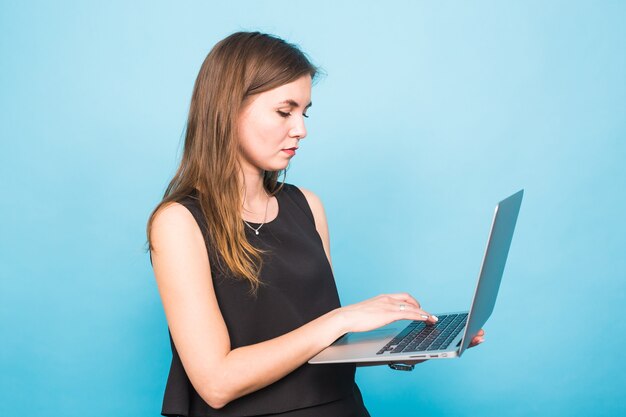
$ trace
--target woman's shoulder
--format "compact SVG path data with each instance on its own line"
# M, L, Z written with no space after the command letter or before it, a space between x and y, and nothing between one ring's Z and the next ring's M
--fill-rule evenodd
M321 199L312 190L291 184L284 183L282 190L288 195L291 194L295 200L299 200L299 205L304 206L303 209L311 218L314 224L318 227L326 224L326 217L323 205Z
M196 217L195 212L200 206L199 195L198 190L194 189L185 193L170 197L170 201L161 204L154 216L156 221L156 216L163 217L163 221L189 221L192 217Z
M198 224L194 216L189 209L179 202L173 201L162 205L155 213L150 228L150 232L151 246L168 250L177 245L185 245L190 241L195 241L201 239L201 232Z
M299 187L289 184L290 185L285 184L287 192L299 193L301 199L305 202L304 206L306 207L305 211L310 218L321 239L323 247L329 262L332 266L330 255L330 243L327 218L321 199L312 191L303 187Z
M174 230L187 226L196 224L194 217L188 207L181 202L177 201L172 201L164 204L155 212L152 224L153 229Z
M198 219L203 217L201 214L202 211L200 203L198 191L195 189L187 193L173 198L173 200L166 203L161 206L158 211L166 214L166 218L176 221L189 221L193 219L198 223Z
M288 194L292 194L301 195L306 198L307 202L311 205L311 201L321 204L321 201L317 195L312 191L306 188L292 184L287 183L283 183L282 187L281 192L284 192Z
M311 190L307 188L302 187L293 185L290 186L299 192L304 196L314 215L321 211L323 214L323 205L321 200L316 193Z

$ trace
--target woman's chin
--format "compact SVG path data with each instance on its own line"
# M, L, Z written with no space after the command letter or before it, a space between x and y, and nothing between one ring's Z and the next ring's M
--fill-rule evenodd
M264 168L265 171L279 171L283 170L287 168L289 164L289 160L282 163L277 163L267 164Z

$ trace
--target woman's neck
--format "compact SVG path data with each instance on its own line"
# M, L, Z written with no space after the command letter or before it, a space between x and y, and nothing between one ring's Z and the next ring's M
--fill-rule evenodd
M243 212L259 213L264 211L268 203L269 196L264 187L263 182L263 170L249 168L247 169L242 169L240 176L240 183L242 187L242 196Z

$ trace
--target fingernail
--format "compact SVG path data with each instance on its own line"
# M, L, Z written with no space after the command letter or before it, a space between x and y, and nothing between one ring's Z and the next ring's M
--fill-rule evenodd
M427 315L421 315L422 318L427 319L430 317Z
M439 320L437 316L433 315L431 315L431 316L436 323L438 320Z

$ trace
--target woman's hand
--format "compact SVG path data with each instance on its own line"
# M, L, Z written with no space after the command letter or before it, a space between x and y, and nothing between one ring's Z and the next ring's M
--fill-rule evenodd
M472 339L468 347L469 348L476 346L484 342L484 337L485 333L483 329L480 329L477 333Z
M344 333L351 332L360 332L372 330L388 324L397 320L404 320L402 319L423 321L429 324L433 324L437 322L438 318L423 310L417 300L407 293L399 293L395 294L390 294L380 295L362 302L343 307L336 310L342 321L342 327Z

